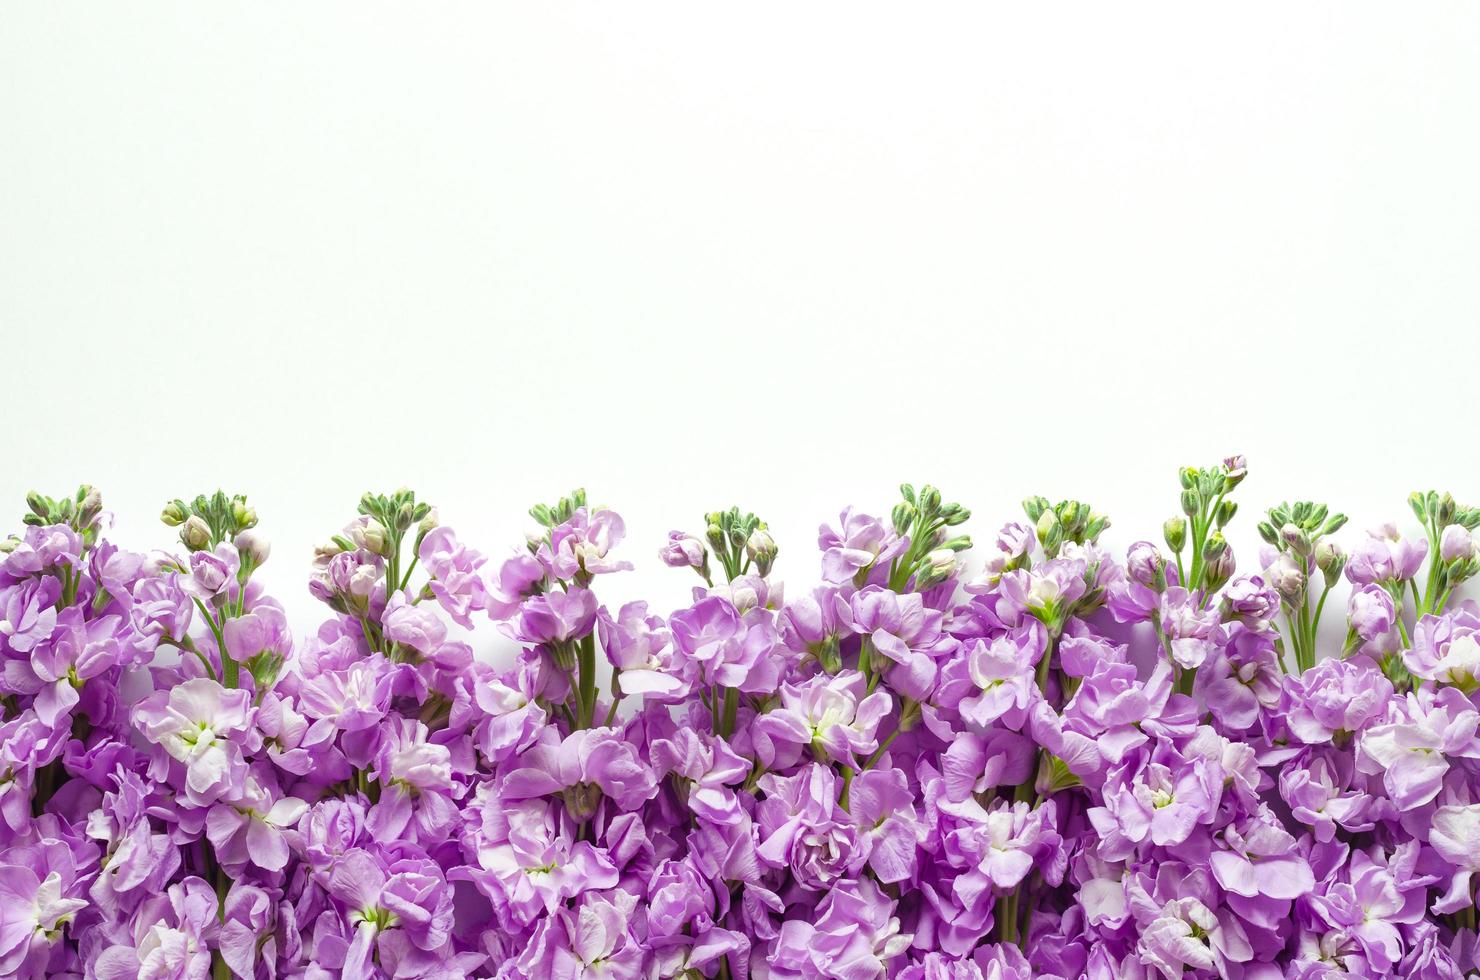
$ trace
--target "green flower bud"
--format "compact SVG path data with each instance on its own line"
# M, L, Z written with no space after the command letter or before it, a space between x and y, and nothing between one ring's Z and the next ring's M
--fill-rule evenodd
M1059 532L1059 524L1057 516L1052 510L1044 510L1036 522L1036 534L1040 543L1046 548L1049 539L1055 532Z
M363 532L366 550L376 555L385 556L389 553L390 537L388 530L378 521L373 518L367 522Z
M1217 562L1228 548L1227 542L1221 532L1214 531L1204 544L1202 555L1204 562L1210 564Z
M897 533L904 534L914 519L917 511L911 502L903 501L893 507L892 516L893 527Z
M718 551L724 548L726 544L726 534L723 527L712 519L720 515L710 514L711 522L706 529L706 539L711 546Z
M1421 523L1427 521L1426 500L1424 494L1415 490L1409 495L1408 500L1410 508Z
M233 502L232 509L233 520L236 527L243 530L254 527L258 523L258 518L254 509L246 504L244 500L239 499Z
M1022 505L1025 512L1031 521L1036 523L1044 512L1049 509L1049 502L1044 498L1040 496L1025 498Z
M1185 518L1179 516L1168 519L1164 524L1164 539L1173 552L1180 552L1185 545L1187 525Z
M761 576L768 575L778 551L777 545L772 537L764 527L757 527L747 538L745 545L747 555L755 564Z
M26 496L26 502L29 509L38 517L45 519L49 517L51 509L49 499L35 491L29 491Z
M1183 514L1189 517L1196 515L1198 513L1200 504L1200 498L1197 491L1188 489L1182 492L1180 499L1180 503Z

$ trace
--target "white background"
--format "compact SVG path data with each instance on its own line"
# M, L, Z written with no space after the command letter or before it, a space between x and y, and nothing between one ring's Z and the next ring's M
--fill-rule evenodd
M7 3L0 20L0 509L16 527L28 487L59 494L85 480L102 487L123 544L142 549L172 541L155 516L166 499L221 487L250 495L276 548L263 575L305 630L319 617L303 585L311 548L351 516L361 490L411 484L475 545L500 556L522 539L526 507L580 484L627 516L634 572L605 590L609 601L647 593L671 608L692 581L655 561L669 527L700 529L703 511L737 502L771 521L793 592L816 579L815 527L850 501L886 514L900 480L933 481L980 514L970 528L986 539L1028 493L1086 498L1113 516L1112 545L1154 536L1176 505L1175 467L1245 451L1252 466L1232 540L1251 564L1255 511L1288 496L1327 499L1361 526L1406 514L1406 492L1431 485L1480 502L1474 335L1480 318L1480 9L1471 4L1303 3L872 7L852 3L715 5L79 4Z

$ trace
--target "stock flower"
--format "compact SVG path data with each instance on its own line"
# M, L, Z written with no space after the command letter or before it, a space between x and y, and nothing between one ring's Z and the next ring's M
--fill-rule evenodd
M820 527L818 543L823 552L822 567L824 580L830 583L845 583L866 570L883 566L904 551L909 543L876 518L856 511L850 507L841 512L837 528L825 524Z
M620 672L620 683L623 694L666 696L675 695L683 689L683 682L673 674L667 653L671 637L662 618L647 615L647 603L639 601L623 605L615 618L604 608L598 611L597 627L603 649L612 666Z
M880 722L891 709L891 696L883 690L866 695L867 681L858 671L848 671L835 676L817 675L798 685L784 684L780 691L781 705L756 721L756 730L773 741L796 747L811 747L821 757L856 767L859 757L871 753L878 744L876 735Z
M531 511L541 525L524 552L491 568L407 490L362 497L361 514L315 554L310 587L325 618L301 638L254 574L268 553L246 500L219 494L165 507L189 555L126 553L107 540L95 492L28 500L34 525L0 550L0 975L93 977L634 978L693 976L930 980L1399 977L1456 979L1480 965L1469 916L1480 866L1480 607L1454 595L1473 561L1476 511L1437 494L1414 497L1424 535L1406 540L1386 526L1352 551L1346 642L1329 649L1314 620L1343 560L1332 534L1344 519L1308 502L1271 508L1259 575L1239 574L1222 534L1244 462L1182 471L1182 514L1163 529L1175 557L1141 541L1118 563L1096 540L1106 521L1084 504L1028 499L1029 523L1007 523L967 586L968 539L947 536L965 509L913 488L887 521L851 509L819 535L826 583L790 598L770 573L777 542L740 510L706 515L724 580L710 582L710 545L675 532L661 556L706 578L669 616L640 600L603 607L601 576L621 569L622 520L575 495ZM485 611L517 649L497 668L448 631Z
M226 690L209 678L195 678L166 691L156 692L139 703L133 712L141 734L186 768L185 788L193 801L201 805L234 798L242 791L247 768L240 744L233 738L249 731L252 714L249 692L242 690Z

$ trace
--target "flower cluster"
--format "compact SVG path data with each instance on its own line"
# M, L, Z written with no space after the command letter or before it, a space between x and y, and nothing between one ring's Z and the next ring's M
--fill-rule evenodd
M1411 498L1421 537L1380 526L1346 551L1334 538L1346 519L1311 501L1270 508L1255 572L1240 573L1225 535L1247 467L1241 457L1181 473L1181 513L1118 559L1099 543L1109 521L1084 503L1031 497L968 570L967 509L909 485L885 518L849 508L818 533L820 585L788 597L773 574L778 548L763 520L737 509L706 514L703 531L652 542L665 565L698 573L690 602L675 611L600 601L602 577L625 571L623 520L577 493L530 511L538 527L521 550L494 561L465 543L410 491L364 495L357 516L316 552L309 584L326 617L311 635L297 635L254 575L270 555L247 499L218 493L164 508L179 545L146 555L116 548L95 489L58 499L31 494L24 532L0 543L0 976L105 978L805 978L935 980L1460 977L1477 972L1476 889L1480 858L1480 608L1460 595L1480 567L1480 512L1434 492ZM512 666L474 655L477 624L502 630L521 650ZM1319 629L1331 593L1347 592L1344 640Z

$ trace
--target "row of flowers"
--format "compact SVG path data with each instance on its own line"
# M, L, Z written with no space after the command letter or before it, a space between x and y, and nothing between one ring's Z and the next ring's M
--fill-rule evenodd
M29 497L24 533L0 543L0 975L98 977L878 978L1453 978L1477 972L1475 873L1480 862L1480 609L1458 595L1480 568L1479 513L1435 492L1409 499L1419 536L1381 526L1342 548L1344 517L1310 501L1274 506L1258 524L1265 548L1242 575L1224 535L1247 467L1240 457L1181 473L1180 513L1118 560L1098 544L1109 521L1083 503L1035 498L968 564L967 509L909 485L886 518L849 509L819 531L821 584L788 598L771 572L778 549L764 522L738 509L709 513L700 533L672 532L660 560L696 580L691 603L664 616L641 601L610 608L597 597L601 577L624 571L622 519L577 493L530 511L537 531L504 561L475 552L409 491L362 497L357 517L316 552L309 587L328 612L314 634L298 638L255 574L270 554L247 500L219 493L164 508L179 546L142 555L115 546L98 492ZM490 619L521 647L511 670L475 657L472 628ZM1319 628L1332 596L1346 629Z

